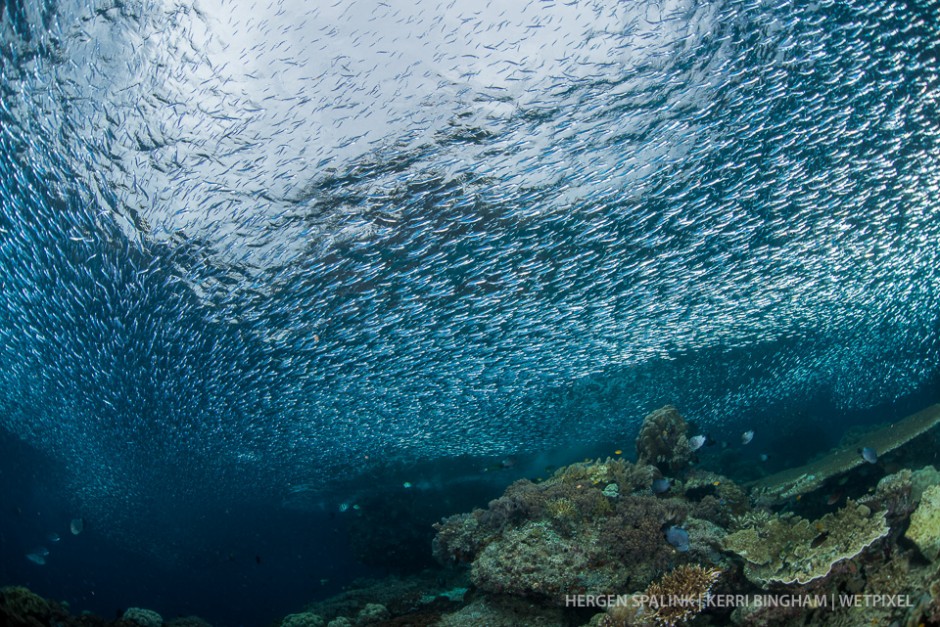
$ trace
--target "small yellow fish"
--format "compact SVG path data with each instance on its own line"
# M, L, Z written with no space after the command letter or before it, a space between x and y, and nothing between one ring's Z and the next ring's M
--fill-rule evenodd
M620 455L622 454L622 450L618 449L619 450L615 450L614 453L616 455Z

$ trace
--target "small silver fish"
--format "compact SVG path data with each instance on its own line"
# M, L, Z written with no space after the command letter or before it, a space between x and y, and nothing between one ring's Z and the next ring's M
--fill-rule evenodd
M754 436L754 430L748 430L743 433L741 437L741 441L742 445L746 445L751 442Z
M859 452L863 459L867 462L871 464L875 464L878 460L878 456L877 452L874 448L870 447L865 447L861 449L860 448Z
M702 435L698 435L689 439L689 443L691 451L695 451L703 446L706 440L706 436Z

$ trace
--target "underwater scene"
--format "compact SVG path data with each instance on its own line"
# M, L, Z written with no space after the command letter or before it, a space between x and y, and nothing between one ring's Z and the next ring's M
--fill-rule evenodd
M0 0L0 626L22 627L699 626L940 627L940 5L926 0L412 0Z

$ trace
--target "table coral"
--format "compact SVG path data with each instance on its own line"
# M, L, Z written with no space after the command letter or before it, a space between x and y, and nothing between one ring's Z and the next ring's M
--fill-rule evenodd
M774 583L789 584L803 584L827 576L835 563L854 557L889 533L884 512L872 513L869 507L850 501L845 507L837 512L829 514L814 522L794 516L772 518L762 525L746 528L726 536L723 543L725 549L745 559L744 575L754 583L763 586Z

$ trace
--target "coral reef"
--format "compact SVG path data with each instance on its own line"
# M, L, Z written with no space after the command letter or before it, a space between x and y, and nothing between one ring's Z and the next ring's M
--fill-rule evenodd
M134 623L143 627L162 627L164 621L160 614L152 610L141 608L131 607L126 610L123 615L123 620Z
M479 598L457 612L444 615L438 624L439 627L478 627L482 625L489 627L518 627L522 625L530 625L534 627L565 627L570 624L560 609L542 607L530 601L508 597L497 597L495 598Z
M911 479L910 477L912 498L915 504L920 502L923 494L930 486L940 485L940 472L933 465L929 465L911 472Z
M883 510L889 522L895 522L910 515L916 505L913 493L912 477L913 473L908 469L903 469L897 473L884 476L878 483L873 494L868 494L861 497L858 502L874 509Z
M444 518L434 526L433 555L451 573L465 573L469 581L424 582L434 593L389 594L409 588L396 579L307 608L337 625L368 625L374 610L367 603L385 603L387 614L375 609L375 619L386 625L545 625L571 627L670 627L689 624L703 625L855 627L869 625L940 625L940 573L927 558L938 559L940 549L940 475L935 468L899 468L893 461L862 465L858 453L843 446L831 457L743 488L726 476L701 469L690 449L685 423L672 407L648 415L637 441L638 463L609 458L575 463L559 469L546 481L517 480L485 508ZM933 408L889 428L867 433L862 441L886 451L885 440L906 441L933 420ZM723 607L706 604L709 595L727 595L739 599L780 596L802 599L802 603L764 604L745 601ZM628 600L570 608L571 594L584 598L622 598ZM856 600L887 595L895 600L877 606ZM665 538L670 530L683 540L673 547ZM668 491L652 482L668 476Z
M369 603L360 610L356 617L356 625L370 625L384 621L389 618L390 612L384 605L376 603Z
M478 552L489 536L481 529L479 516L472 514L458 514L446 518L435 524L434 528L437 532L432 541L432 555L441 564L469 562Z
M459 609L463 603L463 596L470 584L467 571L453 569L448 571L430 570L407 576L391 575L382 579L370 580L358 580L345 591L333 597L310 604L304 608L304 612L322 617L324 624L342 617L358 625L358 620L370 620L371 616L384 615L381 608L386 608L388 619L382 619L382 624L397 624L395 620L402 619L401 625L435 624L443 613Z
M320 616L311 612L303 612L287 615L281 622L281 627L325 627L326 621Z
M471 581L481 589L504 594L545 597L563 604L565 595L586 593L593 594L607 593L619 585L623 579L614 567L596 564L602 552L591 548L598 545L596 534L592 539L580 535L576 540L562 536L546 522L532 522L511 531L488 545L472 563Z
M932 562L936 562L940 554L940 486L935 485L928 488L923 492L921 501L911 516L910 525L905 533L906 537L915 543L922 554Z
M679 496L657 497L649 489L656 471L650 466L632 464L623 460L608 459L575 464L558 470L551 479L538 484L523 480L510 485L503 496L490 502L488 509L446 519L434 527L439 531L432 545L435 556L442 564L471 563L472 583L487 592L538 598L560 606L568 594L611 594L644 587L658 575L678 563L698 559L718 560L718 538L722 533L689 518L690 504ZM692 552L682 556L664 540L663 528L687 522L699 535L692 535Z
M38 627L51 624L68 614L59 606L49 602L24 587L5 587L0 590L0 624L15 627Z
M638 463L642 465L654 465L666 474L673 474L688 467L692 461L693 451L687 437L688 426L675 407L668 405L647 415L644 419L636 440L636 448Z
M828 454L804 466L789 469L763 478L752 485L752 490L768 503L778 503L787 499L816 490L831 478L845 473L865 463L858 451L862 446L875 448L880 455L894 450L923 434L940 422L940 404L935 404L900 421L866 433L854 439L843 442L839 447Z
M648 587L644 596L648 612L645 616L655 624L662 627L674 627L692 618L701 612L707 605L712 587L721 574L721 570L694 565L683 565L668 573Z
M744 571L747 578L757 585L766 586L773 583L786 584L805 584L828 575L834 564L854 557L889 533L884 512L872 513L869 507L850 501L844 508L833 514L828 514L814 522L796 516L774 517L761 525L746 528L726 536L723 543L725 549L738 555L746 561Z
M209 623L202 619L196 616L186 616L175 618L166 623L166 627L212 627Z
M137 627L144 625L151 627L162 627L165 623L158 613L151 610L131 608L125 612L121 618L111 621L106 620L89 612L83 612L78 616L71 615L67 609L67 605L45 599L24 587L0 587L0 624L4 627ZM176 618L166 623L167 627L212 627L208 622L194 616Z

